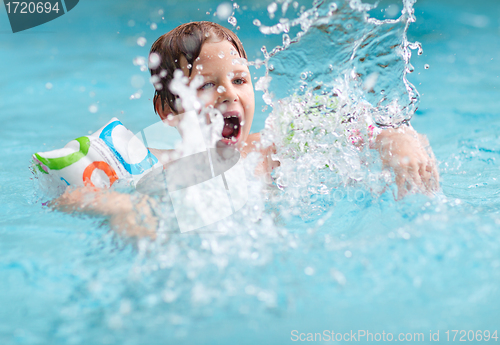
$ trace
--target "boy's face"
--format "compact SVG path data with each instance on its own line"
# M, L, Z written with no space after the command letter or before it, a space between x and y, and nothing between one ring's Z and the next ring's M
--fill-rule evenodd
M192 67L191 80L198 75L203 76L204 81L202 86L198 89L197 95L204 102L205 106L212 106L220 111L224 117L223 141L228 144L243 144L248 137L253 119L255 107L254 91L249 70L246 65L241 64L241 58L231 43L225 39L221 41L209 41L203 44L200 55ZM181 64L184 74L188 76L187 60L182 57Z

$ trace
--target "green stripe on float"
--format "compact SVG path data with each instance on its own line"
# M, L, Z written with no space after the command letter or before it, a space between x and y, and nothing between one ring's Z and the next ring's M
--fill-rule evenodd
M39 163L34 164L36 165L36 166L42 173L47 174L49 173L45 171Z
M42 163L52 170L60 170L66 167L71 165L87 155L90 147L90 139L86 136L85 136L74 139L79 142L80 146L79 151L75 152L63 157L53 158L45 158L36 153L35 154L36 158Z

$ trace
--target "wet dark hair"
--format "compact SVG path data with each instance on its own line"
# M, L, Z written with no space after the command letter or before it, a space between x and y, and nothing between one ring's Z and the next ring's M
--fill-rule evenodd
M241 58L248 58L242 44L234 32L215 23L206 21L202 21L183 24L158 38L153 44L150 51L150 56L154 53L158 54L160 60L159 65L155 68L150 68L150 72L155 84L155 95L153 99L153 104L156 112L156 103L157 97L160 97L163 111L166 103L175 114L177 111L175 103L177 96L170 91L169 86L176 69L181 69L180 61L182 56L185 57L189 65L193 66L196 59L199 57L203 44L210 39L217 38L221 40L228 40L234 47L239 54ZM189 76L191 76L192 69L189 69Z

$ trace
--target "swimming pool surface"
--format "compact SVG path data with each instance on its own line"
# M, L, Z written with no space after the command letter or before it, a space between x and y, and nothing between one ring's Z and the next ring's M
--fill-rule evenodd
M434 198L414 194L396 202L390 190L379 197L341 198L321 212L283 217L275 206L251 194L252 209L244 220L235 216L220 226L227 233L171 234L169 241L134 240L113 233L104 219L60 213L45 207L29 168L32 153L59 148L73 138L93 132L115 116L135 132L157 121L150 101L153 91L148 76L133 59L147 56L151 44L159 35L189 20L211 20L219 2L147 1L81 1L72 11L49 23L17 34L11 33L5 12L0 9L0 148L0 344L293 344L294 333L355 332L406 334L423 333L423 343L430 343L430 333L440 332L440 342L446 342L446 330L500 331L500 63L500 1L420 0L414 5L417 21L410 26L408 39L423 43L424 54L411 56L415 71L407 76L420 92L420 105L411 124L428 137L439 163L442 191ZM273 47L281 42L280 36L263 36L252 23L255 18L268 22L267 1L239 1L238 32L251 60L262 58L261 46ZM268 113L258 91L254 132L262 129ZM384 9L401 3L383 1L375 11ZM137 44L139 36L147 39L144 47ZM253 71L257 77L264 73L261 69ZM163 8L165 20L157 13ZM483 343L474 336L472 343Z

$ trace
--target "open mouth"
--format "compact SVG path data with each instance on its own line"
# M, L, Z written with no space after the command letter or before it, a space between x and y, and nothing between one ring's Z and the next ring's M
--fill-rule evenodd
M240 133L241 128L240 121L238 116L226 116L228 117L224 117L224 126L222 132L222 136L224 141L231 142L235 142L238 140Z

